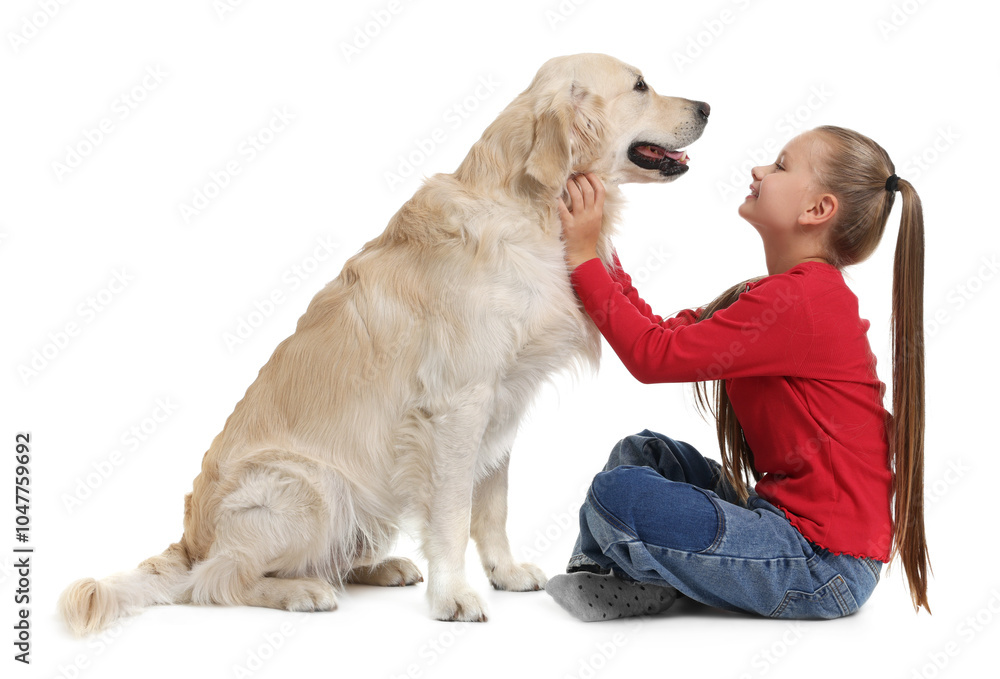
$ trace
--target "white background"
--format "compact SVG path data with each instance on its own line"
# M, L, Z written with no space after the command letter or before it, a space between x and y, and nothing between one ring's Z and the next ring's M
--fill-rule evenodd
M1000 249L995 211L997 4L984 2L623 1L477 3L437 0L355 3L245 1L226 13L222 2L16 2L3 3L0 54L0 272L3 294L3 488L12 488L14 433L32 432L32 665L14 663L14 494L5 493L0 622L4 677L255 676L578 677L692 673L715 677L965 676L996 651L1000 609L995 542L997 284L993 267ZM858 615L838 621L787 623L719 612L688 603L656 619L585 625L569 617L545 594L492 592L470 547L469 576L491 610L486 625L455 625L429 619L424 584L406 589L347 588L337 612L307 615L248 608L158 607L93 638L74 640L54 613L57 596L70 581L131 568L181 536L183 500L208 445L277 343L291 332L309 300L412 194L424 174L453 171L485 127L552 55L606 52L640 68L656 91L710 102L713 114L703 138L690 147L691 171L675 184L630 186L618 251L646 298L661 315L705 302L730 284L765 271L758 236L735 212L749 185L748 169L800 131L826 122L855 128L880 141L923 198L927 229L927 529L934 570L929 596L935 614L913 613L897 566ZM582 492L616 440L649 426L717 455L712 427L697 416L687 385L640 386L606 350L599 376L559 377L533 408L513 452L509 530L515 550L553 575L565 567ZM882 379L888 381L889 284L898 208L877 255L847 273L871 328ZM197 216L185 222L179 211L232 160L240 169ZM223 338L275 290L283 299L242 344L229 348ZM271 121L276 108L295 117L252 161L239 149ZM437 129L446 137L417 162L417 172L394 186L385 177ZM312 258L322 238L337 244L321 263ZM103 136L89 151L85 142L106 119ZM427 566L406 539L399 550ZM101 300L99 314L85 311L90 297ZM131 281L107 287L117 271ZM296 267L311 271L293 285Z

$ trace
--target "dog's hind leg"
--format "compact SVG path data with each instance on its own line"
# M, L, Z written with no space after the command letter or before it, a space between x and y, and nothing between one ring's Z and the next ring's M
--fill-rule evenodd
M369 566L356 566L347 574L346 581L355 584L379 586L406 586L415 584L424 580L419 568L410 560L404 557L391 557Z
M347 583L387 587L412 585L424 580L419 568L409 559L402 557L390 557L386 556L390 546L395 543L398 532L397 526L393 523L373 517L369 514L366 522L370 527L366 533L369 539L362 545L351 565L351 569L344 578Z
M270 450L254 454L241 461L218 508L215 538L206 559L192 567L190 593L192 603L259 606L298 611L323 611L336 609L336 588L351 559L349 552L356 538L351 494L347 483L327 467L294 453Z

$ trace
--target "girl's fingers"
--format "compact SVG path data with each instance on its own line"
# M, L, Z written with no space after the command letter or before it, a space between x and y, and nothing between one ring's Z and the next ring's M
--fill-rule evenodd
M580 188L576 181L575 177L571 177L567 183L567 191L571 199L573 206L578 209L577 206L582 207L583 203L583 199L580 192Z
M561 197L558 200L558 204L557 208L560 219L564 221L573 219L571 213L569 209Z
M604 202L605 194L605 188L603 184L596 175L591 172L586 175L588 180L593 187L594 191L594 196L595 202L598 207L602 207Z
M583 198L583 208L588 209L594 205L594 187L591 182L589 175L577 175L575 179L576 179L581 191Z
M568 179L566 187L574 208L568 212L571 214L578 214L584 210L603 209L606 191L604 185L593 172L580 175L573 175Z

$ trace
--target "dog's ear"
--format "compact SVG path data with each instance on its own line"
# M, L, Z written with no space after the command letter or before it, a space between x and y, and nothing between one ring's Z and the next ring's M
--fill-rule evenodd
M533 144L526 162L526 173L548 189L561 190L573 169L575 160L592 154L603 130L603 104L599 98L578 83L573 82L560 87L551 95L542 99L535 111Z

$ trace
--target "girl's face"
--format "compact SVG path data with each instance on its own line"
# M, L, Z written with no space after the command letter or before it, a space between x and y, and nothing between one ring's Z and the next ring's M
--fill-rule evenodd
M787 143L771 165L754 167L751 172L753 180L750 193L739 208L738 213L759 231L766 244L771 240L782 242L803 232L803 215L808 214L817 199L824 194L812 169L827 151L827 146L817 133L810 131L799 135Z

